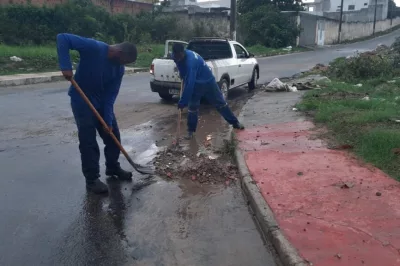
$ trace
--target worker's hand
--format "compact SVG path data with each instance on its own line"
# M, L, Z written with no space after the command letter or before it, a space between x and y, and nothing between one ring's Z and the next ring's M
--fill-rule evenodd
M66 71L62 71L62 73L65 79L69 81L71 81L73 77L73 71L71 70L64 70Z
M187 105L183 103L180 101L179 101L178 105L178 109L183 110Z

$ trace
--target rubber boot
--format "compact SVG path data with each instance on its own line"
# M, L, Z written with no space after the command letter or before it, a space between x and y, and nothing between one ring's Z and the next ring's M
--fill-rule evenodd
M244 130L245 128L243 124L242 126L242 124L238 122L238 123L233 125L234 130L235 129Z
M126 171L124 170L120 167L119 167L115 169L106 169L106 175L111 177L115 177L120 180L123 181L132 181L132 172Z
M185 140L190 140L194 138L194 132L190 132L190 130L185 137Z
M86 187L87 191L91 192L95 194L103 194L108 193L108 189L107 185L103 183L103 182L98 179L91 181L87 181L86 183Z

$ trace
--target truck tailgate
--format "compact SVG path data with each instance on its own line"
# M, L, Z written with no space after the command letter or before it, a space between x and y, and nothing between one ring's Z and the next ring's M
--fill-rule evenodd
M179 73L173 60L169 59L156 59L153 61L154 67L154 79L158 81L173 82L181 82L179 75Z

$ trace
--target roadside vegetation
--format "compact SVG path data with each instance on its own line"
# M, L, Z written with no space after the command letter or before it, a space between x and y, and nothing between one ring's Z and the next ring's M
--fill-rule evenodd
M120 14L112 15L100 7L93 5L90 0L71 0L63 4L51 8L28 5L0 5L0 75L54 71L58 70L55 46L55 36L61 32L68 32L83 36L97 39L109 43L116 43L126 41L131 41L137 44L139 49L139 57L134 67L149 67L153 59L162 56L164 52L163 42L167 39L175 39L188 40L194 37L213 36L219 36L212 23L196 22L191 26L181 24L178 17L170 13L162 13L159 8L153 12L144 12L134 16ZM257 2L252 1L239 3L241 10L244 14L242 24L257 31L259 26L266 27L258 36L250 36L244 30L239 36L239 40L247 45L250 52L258 56L268 56L296 52L300 49L284 50L288 46L293 46L299 30L292 20L287 20L285 15L280 13L280 10L297 10L301 6L289 0L281 1L264 1L263 9L276 19L280 17L280 21L262 20L256 25L252 24L259 15ZM78 56L75 52L72 56L75 63L79 61ZM14 56L23 59L17 62L9 58ZM164 5L168 5L169 1L163 1Z
M35 73L51 71L56 71L59 69L58 64L58 59L55 45L51 46L9 46L0 44L0 75L9 75L23 73ZM159 57L164 54L164 45L160 44L152 44L150 45L138 45L139 55L137 61L134 65L128 65L131 67L143 67L148 68L150 65L153 58ZM79 61L79 55L76 51L71 54L72 62L76 65ZM13 62L10 58L14 56L18 57L23 60L19 62Z
M309 91L298 106L299 110L306 112L314 118L316 123L327 127L328 131L327 137L334 147L351 149L363 160L374 165L400 181L400 53L400 39L398 39L391 49L383 46L378 47L376 51L359 54L351 58L340 58L334 61L326 68L319 67L321 73L332 79L331 83L320 85L321 89Z
M21 73L34 73L52 71L58 71L58 60L55 45L51 46L9 46L0 44L0 75L9 75ZM153 59L164 55L164 44L140 44L138 47L139 55L137 61L134 65L128 65L132 67L149 68ZM305 51L306 49L301 48L285 49L268 48L257 44L256 46L248 47L249 52L258 57L264 57ZM79 57L78 53L74 52L71 55L72 61L75 63L79 62ZM15 56L23 60L19 62L13 62L10 58Z

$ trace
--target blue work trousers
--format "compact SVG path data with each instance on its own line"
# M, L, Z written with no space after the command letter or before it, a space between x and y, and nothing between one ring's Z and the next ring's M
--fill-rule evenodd
M71 102L72 111L78 128L79 148L81 156L82 170L87 182L93 181L100 177L100 165L99 167L100 152L96 137L96 131L103 140L105 147L104 151L106 162L106 168L112 170L120 167L118 160L119 159L120 151L118 147L107 132L105 131L100 123L93 113L85 103L81 102L77 103ZM120 134L117 122L114 116L112 125L113 133L120 142ZM101 115L102 115L102 110L98 110Z
M191 98L189 102L188 106L187 127L189 132L196 132L198 121L198 113L201 99L204 97L208 103L214 106L221 115L229 124L234 125L239 124L238 120L229 107L227 103L224 99L219 87L215 80L211 81L211 82L203 84L196 84Z

